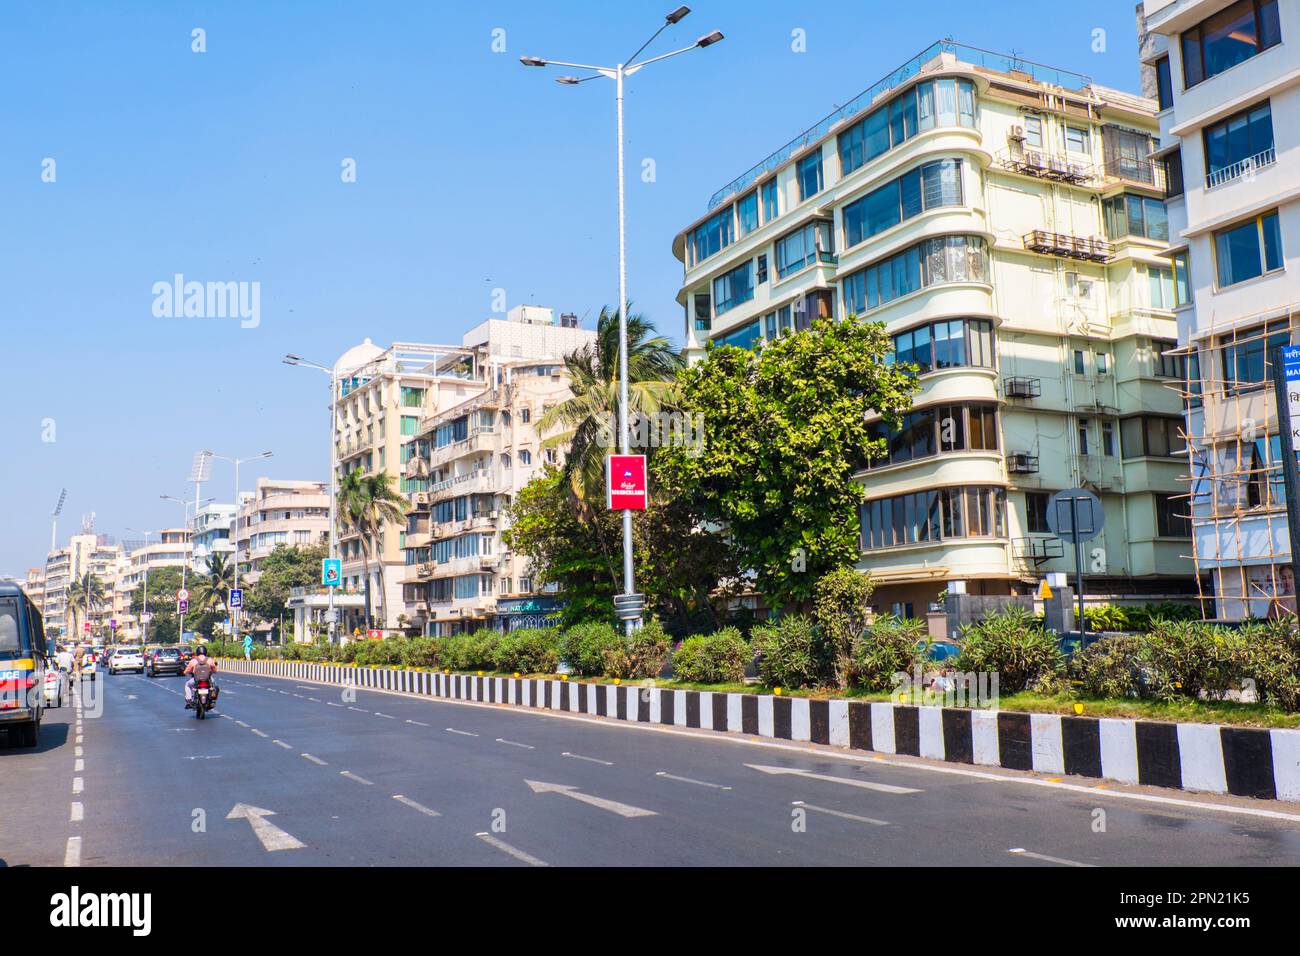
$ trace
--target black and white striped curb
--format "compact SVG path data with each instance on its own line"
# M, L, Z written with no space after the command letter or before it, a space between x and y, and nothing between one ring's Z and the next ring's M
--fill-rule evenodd
M1260 798L1300 801L1300 731L1041 714L657 688L534 678L516 678L283 661L222 661L224 670L435 697L573 712L637 722L722 731L963 763Z

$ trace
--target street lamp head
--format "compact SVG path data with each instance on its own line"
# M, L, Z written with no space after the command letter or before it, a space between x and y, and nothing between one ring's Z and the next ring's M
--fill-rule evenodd
M689 7L683 5L667 15L665 19L670 24L675 24L679 22L687 16L691 12Z
M283 364L294 365L298 365L302 360L301 356L290 354L286 354L282 360Z
M579 78L571 76L564 76L556 78L556 82L566 85L578 85L581 81Z
M714 44L724 39L724 35L719 31L715 31L701 38L696 43L697 47L703 48Z
M547 65L547 62L543 59L538 57L522 56L519 58L522 65L534 67L543 67Z

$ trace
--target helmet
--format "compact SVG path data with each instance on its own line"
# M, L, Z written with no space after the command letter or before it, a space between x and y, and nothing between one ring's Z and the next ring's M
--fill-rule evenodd
M196 655L208 656L208 649L206 645L199 645L196 650Z

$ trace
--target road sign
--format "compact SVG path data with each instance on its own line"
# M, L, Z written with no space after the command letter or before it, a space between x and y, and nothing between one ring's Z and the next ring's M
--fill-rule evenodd
M178 601L187 601L190 596L190 592L185 588L183 587L177 590L176 596Z
M333 609L328 609L323 613L323 618L326 623L337 623L339 619L339 612L337 608Z
M183 614L187 613L188 609L189 603L187 599L182 599L178 601L178 613Z
M1300 425L1300 348L1289 346L1275 346L1270 353L1272 378L1280 420L1280 434L1283 480L1287 518L1287 533L1292 566L1300 561L1300 475L1297 468L1296 447L1300 440L1297 430ZM1282 392L1286 393L1286 402L1282 401Z
M367 637L372 640L378 640L383 638L382 630L372 628L367 631Z
M83 626L84 631L91 631L91 626L90 622L85 622Z
M1058 492L1049 500L1046 518L1050 530L1059 537L1070 542L1092 540L1103 529L1104 515L1100 499L1087 489L1077 488Z
M243 589L237 588L230 590L229 599L229 607L233 609L242 608Z
M611 510L645 510L647 506L647 492L646 459L645 455L610 455L607 461L607 507Z
M322 585L329 587L338 587L341 583L341 559L333 558L326 558L322 560Z
M1286 387L1287 397L1287 403L1291 425L1293 441L1300 439L1296 429L1300 428L1300 347L1286 347L1281 350L1282 365Z
M110 628L115 631L117 627L117 623L116 619L110 619Z

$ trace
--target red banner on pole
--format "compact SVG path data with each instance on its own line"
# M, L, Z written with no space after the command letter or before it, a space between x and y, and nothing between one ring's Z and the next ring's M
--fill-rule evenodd
M607 462L607 507L611 510L645 510L647 506L648 491L646 465L646 457L642 455L610 455Z

